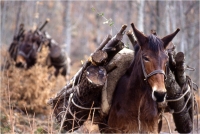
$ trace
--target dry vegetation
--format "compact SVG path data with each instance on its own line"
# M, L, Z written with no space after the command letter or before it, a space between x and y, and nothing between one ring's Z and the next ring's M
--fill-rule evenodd
M1 132L11 132L14 128L15 132L28 132L43 131L43 128L41 128L41 124L44 124L44 131L48 127L52 120L53 119L48 119L51 114L51 108L46 103L50 97L54 96L56 92L62 88L66 84L66 80L61 75L56 78L53 74L54 72L54 68L49 68L45 66L46 58L48 53L48 49L44 46L42 50L38 55L38 60L35 66L27 70L16 68L6 52L6 51L1 52L3 58L7 57L11 64L10 68L6 70L6 69L1 72L1 112L2 110L1 117ZM41 120L37 120L38 116ZM30 117L31 119L27 118ZM39 126L39 128L36 127Z

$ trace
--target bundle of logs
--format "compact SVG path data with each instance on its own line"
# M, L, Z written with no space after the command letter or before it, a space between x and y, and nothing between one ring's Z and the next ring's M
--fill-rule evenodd
M16 66L17 67L21 67L27 69L34 65L37 61L37 53L41 51L42 47L44 46L49 48L49 54L46 59L46 65L50 67L53 66L55 69L55 76L57 76L61 71L61 75L66 76L69 71L69 59L64 51L64 49L53 39L51 37L47 32L42 32L43 29L49 21L49 19L47 19L42 26L35 29L34 31L30 30L27 32L25 31L24 24L20 24L19 30L17 34L14 36L13 41L10 46L8 50L8 51ZM6 68L9 68L9 62L7 62Z
M79 128L86 120L91 119L93 123L101 124L107 119L105 118L109 111L111 105L112 95L115 89L117 82L121 76L125 73L131 62L134 57L134 51L125 48L122 40L125 30L127 26L123 25L118 33L112 38L110 34L100 45L95 52L91 54L88 60L78 72L74 76L71 80L55 97L50 99L48 103L51 105L54 110L54 114L58 123L60 123L60 130L64 129L69 132L71 132ZM194 98L193 87L196 91L194 84L190 78L186 75L185 71L188 67L186 66L185 61L184 53L180 52L176 53L175 48L172 43L170 50L168 48L169 61L167 77L165 85L167 90L167 99L171 99L168 104L165 110L167 112L172 112L176 128L179 133L191 132L193 127L193 120L194 110L196 106L196 102ZM130 41L134 47L138 43L130 30L126 34L130 40ZM154 30L151 34L156 34Z

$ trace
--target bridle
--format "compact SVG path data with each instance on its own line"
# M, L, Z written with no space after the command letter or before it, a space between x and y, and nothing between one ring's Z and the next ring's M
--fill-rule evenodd
M36 49L35 45L32 44L32 48L31 49L28 53L29 54L24 54L26 53L19 49L21 48L19 46L18 50L18 54L21 55L27 59L28 59L33 51L34 50Z
M146 73L143 61L142 56L140 56L140 58L142 66L142 70L145 78L144 79L145 81L150 77L156 74L163 74L166 80L166 75L164 70L155 70L148 74ZM167 70L167 65L166 67L166 72Z

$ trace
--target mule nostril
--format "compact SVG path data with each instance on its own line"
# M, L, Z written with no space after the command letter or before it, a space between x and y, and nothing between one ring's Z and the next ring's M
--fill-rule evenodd
M159 102L163 102L165 100L166 92L160 92L154 91L154 95L158 103Z

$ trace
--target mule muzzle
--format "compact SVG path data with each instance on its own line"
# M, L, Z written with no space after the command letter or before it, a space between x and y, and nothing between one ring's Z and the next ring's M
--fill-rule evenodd
M17 55L16 62L16 66L20 68L26 68L27 66L26 61L24 57L20 55Z
M163 92L153 91L152 96L153 100L159 102L164 102L166 99L166 92Z

